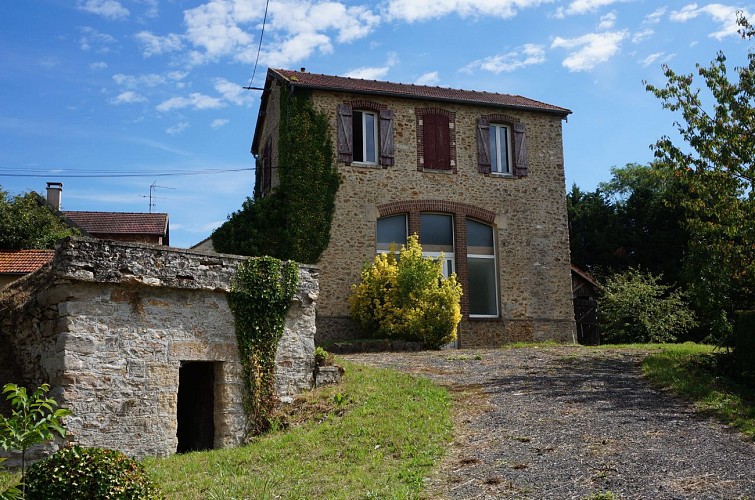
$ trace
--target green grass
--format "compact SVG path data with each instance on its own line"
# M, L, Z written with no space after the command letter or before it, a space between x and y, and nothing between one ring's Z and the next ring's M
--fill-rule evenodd
M726 374L725 360L720 353L715 353L712 346L690 343L664 345L660 352L651 354L643 361L643 371L646 377L656 384L669 389L673 392L694 402L701 411L711 414L755 439L755 390L737 382Z
M323 408L323 413L299 425L258 438L245 447L192 453L144 461L148 471L168 498L192 499L239 498L415 498L423 486L423 479L442 455L451 435L450 398L447 391L427 381L391 371L346 364L346 374L340 386L323 388L307 395L311 408ZM333 400L342 394L344 402L338 406Z

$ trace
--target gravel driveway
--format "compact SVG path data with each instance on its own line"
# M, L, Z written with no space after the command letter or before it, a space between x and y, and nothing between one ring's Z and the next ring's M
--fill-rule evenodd
M450 350L413 353L376 353L343 355L348 361L392 368L428 377L449 388L454 393L455 438L450 450L426 486L427 498L585 498L608 492L621 499L708 499L755 499L755 443L714 420L696 413L691 405L651 387L641 376L640 365L644 352L626 350L598 350L567 346L494 350Z

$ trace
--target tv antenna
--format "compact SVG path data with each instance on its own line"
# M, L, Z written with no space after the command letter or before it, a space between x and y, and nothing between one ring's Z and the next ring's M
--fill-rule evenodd
M149 192L149 196L144 195L141 197L149 198L149 213L152 213L152 208L156 206L156 203L153 202L153 200L160 199L165 199L154 196L154 191L159 188L162 189L171 189L175 190L177 188L165 186L156 185L156 180L150 185Z

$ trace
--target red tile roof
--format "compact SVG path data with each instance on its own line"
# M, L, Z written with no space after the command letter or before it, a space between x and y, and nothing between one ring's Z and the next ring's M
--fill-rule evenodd
M32 272L52 261L55 254L55 250L0 250L0 273L15 274L23 274Z
M64 215L87 232L93 234L134 234L157 235L162 236L166 234L168 222L168 213L142 213L108 212L68 211L63 211Z
M568 109L542 102L517 95L504 94L407 84L351 78L280 69L270 69L269 73L294 85L313 89L338 90L358 93L391 95L391 96L432 100L458 102L529 110L555 114L565 116L572 112Z

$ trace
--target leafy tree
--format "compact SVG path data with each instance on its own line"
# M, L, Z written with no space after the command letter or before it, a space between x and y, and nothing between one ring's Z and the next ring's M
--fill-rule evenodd
M755 308L755 162L755 54L749 51L745 67L734 68L734 76L729 75L724 54L720 52L708 67L696 65L697 73L708 91L704 93L694 85L694 74L678 74L666 65L663 71L668 83L662 88L645 82L647 90L661 100L664 108L681 114L682 119L674 123L684 143L676 144L666 135L654 144L657 168L675 177L684 189L677 201L687 217L686 227L690 234L689 256L684 261L693 300L708 324L717 329L719 335L730 330L727 319L736 308ZM739 14L740 33L746 40L753 36L753 26Z
M61 419L72 414L68 409L58 408L58 404L54 399L44 396L50 389L49 384L43 384L29 396L25 387L20 387L15 384L5 384L2 392L11 403L13 408L10 417L0 416L0 447L6 450L22 451L22 478L25 473L26 463L26 452L32 445L51 440L57 435L65 438L66 432L62 425Z
M377 255L371 265L366 265L361 274L362 281L354 286L350 302L351 314L367 335L379 338L389 338L419 341L431 348L438 348L456 339L456 330L461 319L460 300L462 292L454 274L444 279L442 272L442 260L424 257L416 235L412 235L397 256L392 252Z
M602 190L598 189L593 192L582 191L575 183L567 196L567 209L569 224L571 255L572 263L582 268L597 274L620 267L622 253L621 230L616 209Z
M30 192L12 197L5 191L0 188L0 249L38 249L53 248L56 242L65 237L78 234L77 230L71 228L64 223L61 218L54 214L51 209L40 202L40 198L35 193Z
M621 343L646 342L657 343L674 341L696 325L694 314L689 309L684 300L684 294L679 290L663 284L660 277L634 269L630 269L624 272L616 274L606 279L600 301L599 316L601 332L607 343Z

